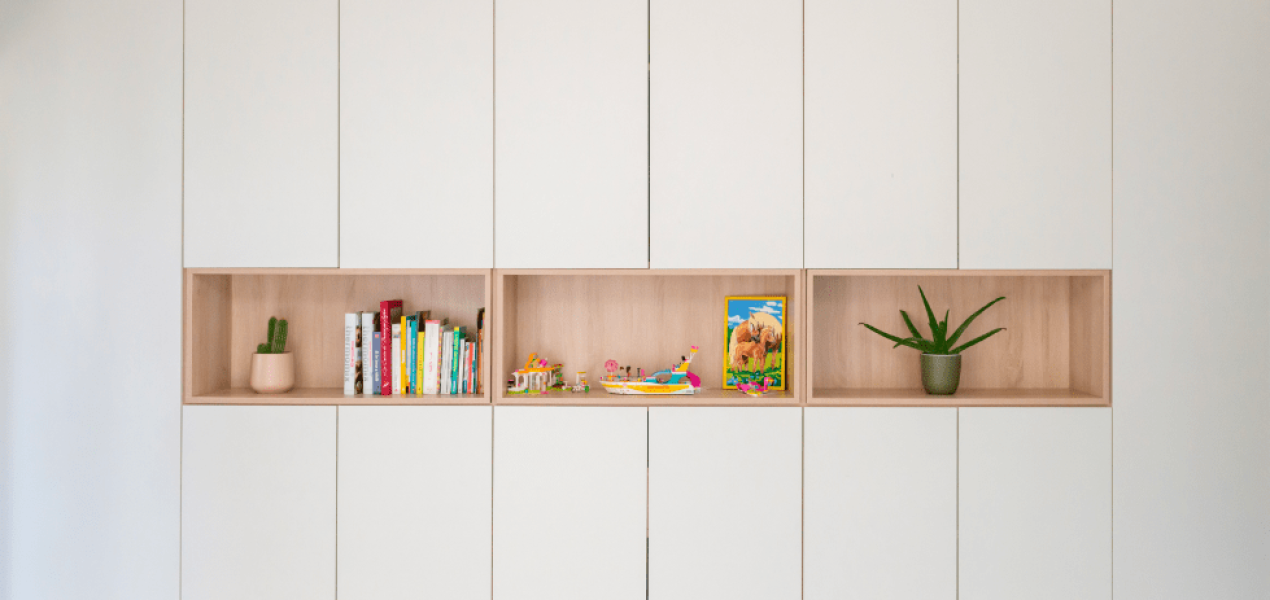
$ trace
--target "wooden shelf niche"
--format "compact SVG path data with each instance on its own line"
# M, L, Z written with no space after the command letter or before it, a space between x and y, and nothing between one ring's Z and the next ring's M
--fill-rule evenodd
M367 405L489 404L489 385L481 395L382 396L369 394L343 395L344 313L377 310L381 300L402 299L406 311L431 310L434 318L442 318L475 332L477 309L487 306L487 317L491 312L489 270L341 269L185 269L184 402L188 404L322 404ZM268 317L287 318L289 329L287 348L296 355L296 387L285 394L256 394L249 386L251 356L259 343L265 342Z
M494 283L495 303L500 313L495 321L495 353L492 386L497 404L627 406L797 406L801 399L799 374L803 279L801 270L496 270ZM754 399L736 390L722 390L725 344L725 300L727 296L786 296L786 339L787 389ZM652 396L607 394L599 385L607 358L643 369L648 373L669 368L694 345L700 347L690 369L701 378L703 390L693 395ZM590 393L552 392L547 394L511 395L505 393L510 373L523 365L531 352L562 366L566 380L572 384L576 371L585 370L592 387Z
M812 270L807 275L810 404L872 406L1104 406L1110 404L1110 271L836 271ZM978 317L961 338L966 342L999 326L1008 329L964 352L960 388L954 396L929 396L921 389L918 351L908 348L891 349L893 344L859 325L863 321L891 334L907 337L907 329L898 310L906 310L924 336L930 339L928 321L917 289L920 284L939 318L949 307L954 330L973 312L999 295L1007 298Z

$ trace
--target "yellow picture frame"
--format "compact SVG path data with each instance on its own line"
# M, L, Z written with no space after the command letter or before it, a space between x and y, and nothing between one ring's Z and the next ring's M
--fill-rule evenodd
M723 357L723 390L737 389L740 373L774 378L769 390L784 390L788 387L786 329L788 300L787 296L727 296L725 300L725 329Z

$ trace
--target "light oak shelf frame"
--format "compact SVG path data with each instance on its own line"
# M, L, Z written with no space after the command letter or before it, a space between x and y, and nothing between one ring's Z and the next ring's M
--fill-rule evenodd
M803 406L802 369L803 270L680 270L676 269L588 270L498 270L494 271L494 304L498 310L494 323L494 403L500 405L587 406ZM726 296L786 296L786 338L787 390L753 399L736 390L722 390ZM607 358L652 371L667 368L694 345L700 347L690 369L702 379L702 392L681 396L630 396L606 394L598 385ZM565 378L571 382L576 371L585 370L593 389L588 393L553 392L542 395L507 395L503 384L511 372L522 365L531 352L563 366Z
M477 309L486 308L486 365L489 359L488 320L492 313L490 269L229 269L187 268L184 273L183 404L307 405L427 405L490 404L488 376L484 394L403 396L343 395L344 315L349 312L377 310L381 300L403 299L406 311L431 310L433 316L475 331ZM296 354L296 388L284 394L257 394L248 387L251 356L257 344L265 341L268 317L287 318L289 325L288 350Z
M876 406L1109 406L1111 401L1111 271L835 270L808 270L807 275L807 405ZM951 307L950 321L958 325L974 311L999 295L1007 298L979 316L962 337L966 342L998 326L1007 330L965 352L960 390L953 396L931 396L921 390L918 352L908 348L892 349L892 344L859 325L862 321L899 336L907 331L898 310L905 309L926 337L931 335L917 289L921 285L938 317Z

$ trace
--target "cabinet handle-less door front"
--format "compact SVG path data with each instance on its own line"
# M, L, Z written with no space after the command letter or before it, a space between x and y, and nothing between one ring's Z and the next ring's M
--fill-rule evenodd
M1010 600L1025 598L1038 600L1107 599L1111 597L1111 418L1110 408L1024 408L959 408L959 579L961 600Z
M647 0L498 0L496 14L495 238L496 266L502 268L646 268L648 264L648 66L648 7Z
M497 407L495 416L494 519L494 600L640 600L646 597L647 409L626 407Z
M185 600L318 600L335 598L336 518L336 407L234 406L184 406L182 433L182 478L181 597Z
M806 267L811 268L957 268L957 5L956 0L806 0L806 180Z
M184 41L184 267L339 267L338 145L339 9L338 0L185 0Z
M927 600L955 600L957 596L957 408L830 408L805 408L804 497L804 599L809 600L852 598L907 598Z
M649 598L655 600L798 600L801 590L802 409L796 408L666 408L650 408L649 439Z
M351 0L340 3L340 266L367 268L489 268L493 266L493 3L489 0Z
M653 268L799 268L803 267L802 0L651 0L650 131L650 255Z
M1111 269L1112 122L1111 7L1110 0L1077 0L1066 2L1035 0L963 0L959 3L960 43L959 75L960 267L974 269Z
M348 406L339 408L338 597L342 600L383 600L423 598L444 598L452 600L488 600L490 596L491 526L491 407L391 406Z

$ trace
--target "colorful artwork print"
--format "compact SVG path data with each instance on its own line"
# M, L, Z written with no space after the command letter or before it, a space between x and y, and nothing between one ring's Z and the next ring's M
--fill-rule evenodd
M785 314L786 298L778 296L764 297L726 297L726 316L724 370L724 389L737 389L739 384L758 383L770 378L769 390L786 390Z

